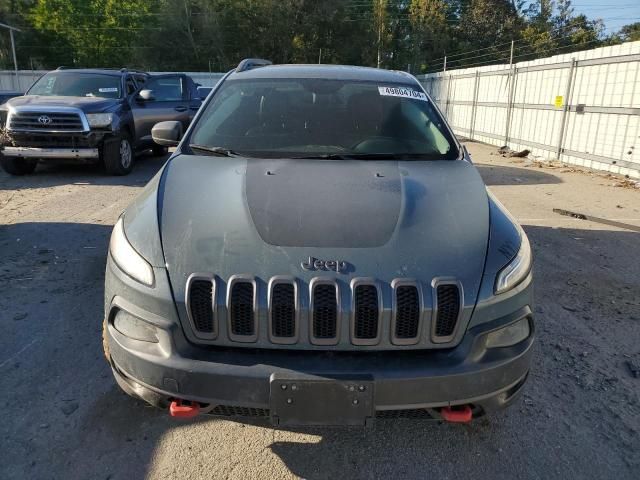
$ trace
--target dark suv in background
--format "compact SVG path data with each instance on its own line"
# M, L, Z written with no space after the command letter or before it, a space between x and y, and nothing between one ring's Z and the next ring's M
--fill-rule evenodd
M43 75L23 96L10 99L0 107L0 162L4 170L13 175L23 175L33 172L38 162L43 160L68 159L90 163L102 162L110 175L126 175L132 170L135 153L150 148L157 155L166 154L166 148L154 143L151 137L151 128L155 123L165 120L179 121L185 130L201 104L198 86L189 76L182 74L150 75L144 72L128 70L86 69L59 69Z

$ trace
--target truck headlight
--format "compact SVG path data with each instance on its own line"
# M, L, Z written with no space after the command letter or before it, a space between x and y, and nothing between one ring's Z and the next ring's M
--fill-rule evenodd
M532 260L531 247L527 236L522 228L520 228L521 239L521 243L519 251L509 264L500 271L497 276L494 290L496 295L507 291L516 286L525 279L531 268Z
M119 268L135 280L148 286L153 286L154 282L154 274L151 266L130 244L126 238L123 226L123 218L121 217L114 227L111 237L109 249L112 258Z
M96 113L92 114L88 114L86 115L89 126L94 128L98 128L107 127L111 125L113 118L113 113Z

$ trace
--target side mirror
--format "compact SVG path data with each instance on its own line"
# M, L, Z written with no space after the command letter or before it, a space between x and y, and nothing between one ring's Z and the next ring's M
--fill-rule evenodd
M152 91L147 89L142 89L138 94L136 98L141 101L151 101L155 99L155 98Z
M198 95L200 99L204 101L207 97L209 93L213 90L213 87L206 87L198 86L197 89Z
M151 131L153 141L158 144L164 146L177 146L183 135L183 130L182 123L178 121L164 121L155 124Z

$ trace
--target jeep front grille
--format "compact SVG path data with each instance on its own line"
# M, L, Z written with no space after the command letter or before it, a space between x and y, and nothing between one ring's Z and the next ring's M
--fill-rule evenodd
M314 286L312 290L312 305L311 307L313 320L312 325L312 342L318 344L336 344L337 338L338 305L337 296L337 286L332 283L322 283Z
M186 307L194 329L201 337L212 337L216 332L216 328L214 312L215 298L215 283L213 279L192 275L188 283Z
M273 284L270 296L270 316L271 338L277 343L291 343L286 340L295 339L296 333L296 293L294 283L287 282L287 283L282 282Z
M370 349L375 350L447 348L458 343L463 333L463 292L461 283L448 279L444 281L435 280L430 284L410 279L396 279L389 283L369 278L355 278L349 283L328 277L317 277L308 282L289 276L276 276L269 279L261 279L248 275L235 275L226 280L211 274L192 274L186 285L186 309L191 331L189 337L193 342L231 347L250 343L256 348L274 348L287 346L291 349L337 350Z
M360 284L356 283L353 287L353 311L352 340L354 344L364 345L377 343L380 329L379 327L381 311L379 293L375 284Z
M420 330L420 325L421 309L419 292L416 285L398 285L395 290L395 310L394 335L395 343L400 344L411 344L417 342Z
M436 318L433 330L434 341L441 342L445 342L450 340L454 333L459 319L461 298L459 285L453 283L443 283L436 286Z
M20 111L19 110L10 114L9 126L9 130L40 132L81 132L85 130L82 120L79 113L72 112Z
M246 280L237 280L231 284L230 289L228 311L229 309L229 323L231 336L236 338L239 341L254 341L256 334L256 322L254 302L255 286L253 282Z

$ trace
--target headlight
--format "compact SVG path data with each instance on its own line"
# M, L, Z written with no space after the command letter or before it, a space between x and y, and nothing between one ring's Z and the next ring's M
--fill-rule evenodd
M495 294L499 294L509 290L519 284L526 277L529 272L531 267L532 259L530 244L527 236L524 231L520 227L521 241L520 249L517 254L510 263L499 272L496 279L495 288Z
M113 113L96 113L94 114L87 114L86 116L90 127L98 128L103 127L107 127L111 125L113 118Z
M153 286L154 282L154 276L152 267L129 243L125 235L123 227L123 220L121 217L114 227L111 237L109 249L114 262L127 274L134 279L148 286Z
M512 346L528 338L530 333L530 328L528 318L523 318L508 326L492 332L487 335L486 344L487 348L494 348Z

